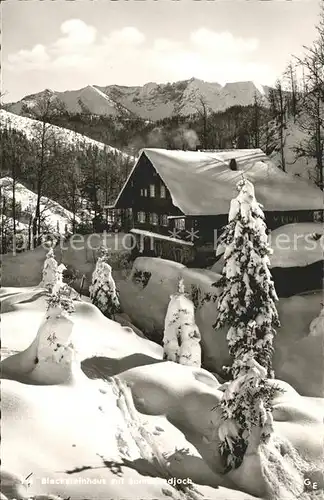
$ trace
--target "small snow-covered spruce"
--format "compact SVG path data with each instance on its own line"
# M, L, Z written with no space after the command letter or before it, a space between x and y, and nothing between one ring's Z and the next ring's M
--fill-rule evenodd
M178 288L178 293L171 295L169 304L165 319L164 336L163 340L164 352L164 359L176 362L180 364L194 366L201 366L201 353L200 340L201 338L199 330L195 322L194 311L194 304L185 294L184 282L180 278Z
M227 337L230 354L233 360L232 366L226 369L233 380L224 394L221 404L222 416L225 428L221 431L221 452L228 470L239 466L242 462L253 426L262 426L261 440L266 440L272 432L271 402L275 391L267 384L266 379L273 376L272 366L273 340L279 320L275 304L277 297L269 269L269 257L270 251L263 212L255 197L253 184L244 179L237 184L239 194L231 203L228 223L220 239L220 243L225 248L222 278L214 285L221 288L218 304L218 316L214 328L229 326Z
M56 260L54 254L53 248L51 247L46 255L46 257L43 268L42 277L42 285L51 293L52 289L56 282L57 276L57 271L58 265Z
M57 310L58 315L62 313L69 314L75 311L75 309L71 294L72 289L68 285L64 283L63 278L63 272L66 268L64 264L60 264L57 269L56 276L56 280L54 285L52 289L52 292L47 301L47 310L52 311Z
M109 255L108 251L105 247L101 247L100 252L95 269L92 275L92 283L89 289L90 294L90 298L93 304L100 309L103 314L112 320L117 312L121 311L118 293L116 287L112 274L112 269L108 262Z
M65 313L70 314L74 312L75 310L74 304L72 299L70 296L70 292L65 289L63 286L62 288L51 294L48 298L47 303L47 307L48 311L57 308L58 312L60 310Z

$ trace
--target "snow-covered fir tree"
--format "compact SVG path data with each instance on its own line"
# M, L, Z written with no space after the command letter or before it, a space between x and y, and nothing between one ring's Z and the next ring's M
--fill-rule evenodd
M226 369L233 379L225 392L221 404L223 423L220 430L221 444L221 452L228 469L235 468L241 464L254 426L261 427L261 440L266 441L271 433L272 427L271 402L274 389L267 385L267 377L273 377L272 365L273 341L279 321L275 303L278 299L269 269L271 250L269 246L264 216L261 205L256 201L253 184L244 178L237 185L239 194L231 203L228 223L220 239L220 244L225 248L223 274L217 284L221 289L218 304L218 317L214 328L228 326L227 340L230 354L233 360L232 366Z
M115 314L121 311L118 293L116 287L112 274L112 269L108 262L109 256L108 250L102 246L100 250L100 255L98 258L95 269L92 275L92 283L89 289L91 302L100 309L104 315L113 320Z
M193 303L185 294L184 283L181 278L179 282L178 294L171 295L165 319L164 336L163 340L164 352L164 359L176 362L180 364L194 366L201 366L201 351L200 342L201 338L199 330L195 322L194 307Z
M66 266L62 263L61 264L57 266L54 286L53 287L52 292L55 293L64 287L63 274L64 270L66 270Z
M71 314L75 309L72 297L72 289L64 282L63 277L63 271L66 270L66 266L62 263L57 267L56 274L56 280L54 285L52 288L52 292L47 301L48 305L48 311L51 311L51 314L57 313L59 315L63 313Z
M58 265L56 260L54 254L53 248L50 248L50 249L46 255L46 257L43 268L42 275L42 285L46 288L51 292L54 285L55 285L57 277L57 271Z
M65 382L72 376L73 366L76 352L72 341L73 323L70 316L74 311L74 304L70 294L70 287L63 282L62 275L65 266L61 264L57 275L57 279L51 293L47 299L47 311L38 331L35 339L37 352L35 361L36 365L32 373L34 380L40 380L45 384L56 384Z

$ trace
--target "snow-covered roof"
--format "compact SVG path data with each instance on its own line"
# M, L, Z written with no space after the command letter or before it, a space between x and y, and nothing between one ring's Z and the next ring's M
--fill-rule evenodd
M324 260L324 231L322 223L309 223L295 223L282 226L278 228L270 233L270 244L274 253L270 256L271 268L280 267L298 267L307 266Z
M186 215L214 215L228 213L230 200L237 195L236 184L242 178L242 174L254 184L257 199L264 207L264 211L316 210L320 210L324 207L322 191L311 183L290 175L282 171L274 165L261 149L257 149L205 151L187 151L146 148L141 151L139 159L130 174L116 201L115 207L119 208L124 190L135 170L140 166L143 155L147 157L169 190L174 204ZM229 162L233 157L236 161L238 170L229 169Z
M295 223L281 226L270 232L269 239L270 246L274 252L269 256L271 268L280 268L303 267L311 265L324 260L324 232L323 223L307 222L305 223ZM213 266L211 270L217 273L221 273L224 265L224 248L221 244L217 246L216 255L222 255Z

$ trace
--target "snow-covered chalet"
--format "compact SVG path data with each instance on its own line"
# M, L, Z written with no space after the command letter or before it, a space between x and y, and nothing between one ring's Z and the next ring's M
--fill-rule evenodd
M221 228L227 223L228 213L231 199L237 195L236 184L243 176L254 183L257 200L263 205L268 227L274 229L282 225L294 222L307 222L323 220L323 192L311 183L286 173L274 165L261 149L243 149L203 151L188 151L146 148L142 150L138 159L113 205L106 208L120 214L123 228L136 236L138 240L138 250L145 255L153 255L184 262L193 260L197 252L214 252L214 245Z

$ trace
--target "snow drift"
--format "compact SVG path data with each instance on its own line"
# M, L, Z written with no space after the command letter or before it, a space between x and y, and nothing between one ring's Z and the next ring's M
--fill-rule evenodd
M161 339L164 326L164 320L169 300L169 296L177 290L179 278L183 277L186 290L191 293L191 297L196 307L195 313L197 325L201 333L201 338L203 366L216 373L222 375L222 367L230 362L226 338L226 327L215 330L213 326L217 317L216 301L218 292L217 288L212 286L221 276L208 270L190 269L168 260L140 257L135 260L132 273L128 280L120 286L120 297L123 308L134 324L155 340ZM323 294L319 291L310 294L279 299L278 310L281 326L277 331L275 342L274 369L278 377L296 384L303 395L323 396L322 372L323 362L319 358L323 351L320 336L313 340L305 340L306 344L314 343L314 347L303 352L299 348L296 352L296 366L305 363L312 366L312 370L305 373L295 369L291 379L287 371L283 372L283 363L295 342L308 337L310 323L320 313ZM141 282L134 282L134 273L138 274L149 269L151 274L148 283L144 288ZM314 348L320 354L313 360L310 355Z
M168 496L176 500L195 500L199 498L212 498L216 500L253 500L253 494L260 495L267 487L263 476L257 473L262 467L262 450L255 450L243 463L241 467L229 475L223 476L217 445L218 413L212 410L221 398L222 389L216 378L205 370L161 361L161 349L104 317L93 305L76 302L76 312L70 316L73 323L72 336L77 356L70 364L71 372L62 383L47 385L35 385L33 372L27 365L23 383L18 381L14 369L8 379L2 381L2 465L4 473L0 491L10 499L37 499L37 495L59 495L64 498L99 500L124 498L162 499ZM280 451L280 456L292 447L304 463L314 465L310 480L317 479L319 488L323 486L319 474L322 465L323 451L319 437L322 433L323 399L301 397L290 385L275 381L286 391L277 395L274 403L275 434L288 443L288 448ZM6 350L6 366L10 364L10 353L25 350L35 338L36 325L44 316L45 304L44 297L25 300L26 289L22 295L23 304L16 298L11 311L3 315L4 320L2 345ZM170 482L170 478L191 478L192 484L183 483L177 488ZM90 359L91 367L84 360L83 367L88 377L80 369L80 359L91 357L95 351L103 356ZM18 295L19 290L5 290L6 297ZM144 364L142 352L147 356ZM66 329L66 340L70 337Z

